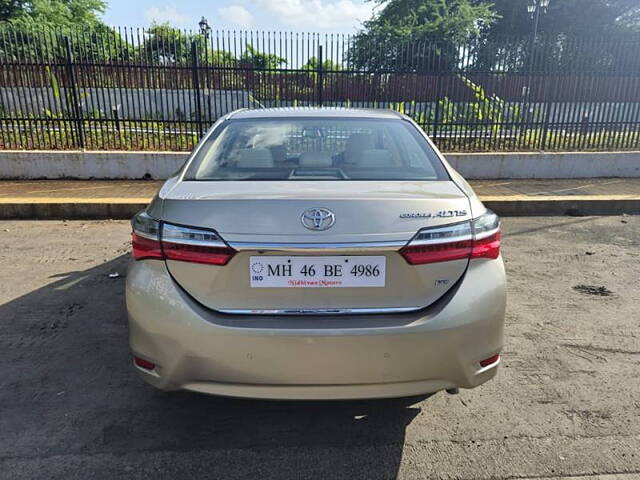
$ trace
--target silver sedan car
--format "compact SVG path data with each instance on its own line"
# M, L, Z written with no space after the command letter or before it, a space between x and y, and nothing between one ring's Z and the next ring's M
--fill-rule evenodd
M218 395L276 399L351 399L413 396L444 390L476 387L495 376L502 348L505 307L505 274L500 252L500 219L485 208L462 177L453 170L422 130L410 118L390 111L318 108L243 110L226 115L211 128L179 172L167 180L149 206L133 218L133 255L127 276L126 297L134 365L146 381L163 390L182 389Z

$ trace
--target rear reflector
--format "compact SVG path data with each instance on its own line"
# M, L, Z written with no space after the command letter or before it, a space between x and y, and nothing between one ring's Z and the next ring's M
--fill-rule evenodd
M134 362L137 366L147 370L152 370L155 368L155 364L151 362L141 358L137 357L134 356Z
M486 367L490 365L494 364L499 361L501 355L497 354L493 356L479 362L482 367Z

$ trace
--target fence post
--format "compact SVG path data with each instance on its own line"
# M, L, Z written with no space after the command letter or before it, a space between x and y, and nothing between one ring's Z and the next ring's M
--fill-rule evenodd
M323 70L323 46L319 44L318 49L318 55L317 78L317 102L319 106L323 106L323 83L324 79Z
M540 150L545 150L547 141L549 127L550 115L553 104L547 97L545 104L543 124L543 129L539 147Z
M202 137L204 133L203 128L202 121L202 110L200 94L199 75L199 67L197 46L196 41L192 41L191 47L192 67L192 74L193 88L195 92L196 110L196 120L198 124L198 128L199 136Z
M76 124L76 129L78 142L78 146L82 149L85 149L85 140L83 118L79 102L78 86L77 81L73 56L69 37L64 36L64 42L66 54L66 64L70 83L72 102L71 114L75 117L72 121ZM67 106L69 102L68 95L65 94Z

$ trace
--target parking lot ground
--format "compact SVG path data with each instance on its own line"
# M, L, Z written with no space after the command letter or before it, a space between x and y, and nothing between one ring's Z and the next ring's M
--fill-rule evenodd
M139 380L130 364L123 295L128 249L129 224L124 221L5 221L0 223L0 479L181 479L185 478L318 479L458 479L555 478L625 480L640 478L640 216L507 218L504 223L504 252L510 285L503 364L495 381L453 396L440 392L421 402L272 402L216 398L193 393L160 393Z

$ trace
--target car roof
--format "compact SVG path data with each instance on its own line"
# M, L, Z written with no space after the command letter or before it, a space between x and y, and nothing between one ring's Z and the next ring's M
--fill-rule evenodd
M289 118L294 117L334 118L336 117L349 118L402 119L403 117L400 113L386 109L365 109L334 107L283 107L281 108L247 109L237 110L231 113L228 118L239 119Z

